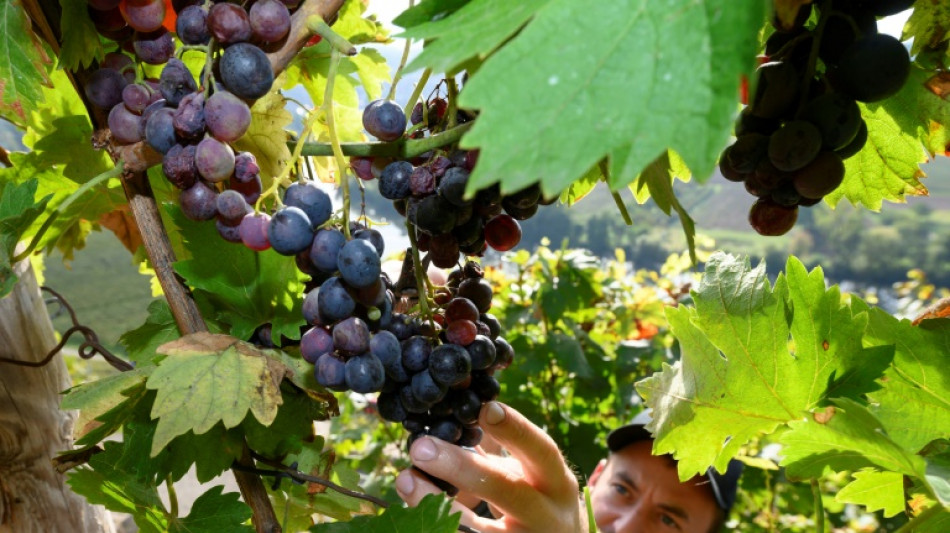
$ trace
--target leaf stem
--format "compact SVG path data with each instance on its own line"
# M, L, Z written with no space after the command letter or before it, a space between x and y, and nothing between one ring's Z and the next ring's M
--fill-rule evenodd
M461 137L471 129L476 121L472 121L423 139L414 139L389 142L341 143L340 147L344 156L373 157L390 157L404 159L415 157L425 152L458 142ZM332 143L304 143L301 154L307 156L330 156L334 155ZM290 142L287 146L295 149L299 143Z
M432 72L430 68L426 68L422 74L405 106L404 111L408 121L411 117L412 111L417 101L420 97L429 78ZM425 112L426 105L423 101L423 111ZM426 124L424 120L422 124Z
M324 105L326 109L326 119L332 151L337 165L338 176L337 178L342 190L343 202L342 214L344 235L347 240L351 239L349 224L349 215L351 198L347 173L347 166L336 129L333 108L333 94L337 69L340 61L340 52L334 48L331 57L324 99ZM303 150L301 145L298 150Z
M821 14L814 32L814 37L806 66L806 70L805 74L802 78L800 89L799 104L796 113L796 117L800 116L809 100L808 96L810 84L814 78L815 74L821 41L824 29L830 17L828 15L828 8L831 3L827 0L820 1L819 7Z
M329 43L334 50L348 56L352 56L357 54L357 50L354 45L330 28L330 27L320 15L311 15L306 20L306 27L314 34L319 35Z
M391 86L387 96L387 100L393 100L395 97L396 88L402 76L403 71L407 63L413 38L406 38L406 42L403 51L400 62L393 78ZM414 8L415 0L409 0L409 5L408 9Z
M448 105L447 112L448 116L447 129L451 130L457 126L457 113L458 87L454 77L447 77Z
M618 209L624 221L627 226L632 226L633 222L631 217L622 199L618 193L612 191L611 194Z
M279 175L275 177L271 185L264 191L254 206L258 208L264 200L275 193L279 186L285 183L288 178L291 171L300 159L307 140L310 136L312 132L313 126L319 116L319 109L313 109L309 113L298 138L300 140L294 145L293 152L290 159L286 162ZM328 78L328 88L332 83L332 78ZM278 204L281 202L278 197Z
M946 510L941 504L937 503L923 511L901 527L894 533L912 533L919 530L922 525L933 517Z
M825 533L825 524L823 502L818 480L813 478L811 481L811 486L814 500L815 514L815 528L816 533Z
M416 287L418 294L420 313L425 320L432 322L432 314L428 306L429 290L427 275L423 268L422 262L419 253L415 226L406 218L406 227L411 246L413 266L416 282Z
M174 488L174 484L172 480L171 475L168 475L165 480L169 498L170 504L170 509L169 513L172 518L177 518L179 514L179 504L176 492Z
M60 203L48 216L27 247L13 258L11 262L16 263L28 257L35 249L39 242L61 213L67 209L71 204L90 190L95 187L111 178L118 178L122 175L123 167L123 163L121 159L115 167L96 176L85 183Z

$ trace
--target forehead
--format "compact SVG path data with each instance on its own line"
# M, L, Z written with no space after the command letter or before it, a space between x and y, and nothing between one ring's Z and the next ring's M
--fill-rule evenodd
M608 476L628 476L634 483L648 485L670 503L682 503L689 502L706 503L715 506L714 498L706 476L696 476L684 482L680 482L675 461L669 456L652 456L652 441L647 440L631 444L610 455L604 474Z

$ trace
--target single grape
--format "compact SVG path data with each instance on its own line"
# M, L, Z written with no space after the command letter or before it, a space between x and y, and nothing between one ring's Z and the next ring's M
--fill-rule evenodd
M408 218L415 224L418 229L431 235L437 235L449 233L453 230L456 224L459 209L447 201L439 195L431 195L419 200L411 200L408 214Z
M438 185L438 193L451 204L457 207L461 207L472 204L472 200L465 200L464 195L468 182L469 172L463 168L458 167L454 167L447 170ZM537 198L534 203L536 206Z
M309 218L314 228L319 227L329 220L332 214L332 202L328 194L321 190L316 184L309 182L296 182L290 185L285 192L283 201L285 205L297 207L303 210Z
M350 285L357 288L365 287L374 283L379 277L381 273L381 265L380 258L372 244L362 240L356 239L348 242L341 248L337 258L337 267L344 280Z
M490 332L489 337L493 340L499 336L501 332L501 326L500 322L493 314L489 313L482 313L480 316L479 321L487 325Z
M835 16L827 17L819 49L819 56L826 65L832 67L838 65L844 52L863 34L872 34L877 32L875 16L863 10L849 10L849 12Z
M162 24L165 18L165 4L164 0L124 0L119 5L122 14L128 25L137 31L144 32L149 32L157 30L162 27Z
M843 159L849 158L855 155L863 149L868 139L868 127L863 119L860 124L858 132L853 140L846 146L836 151L837 154Z
M413 171L413 167L410 163L403 161L399 161L388 164L384 169L379 179L379 192L385 199L394 200L405 198L410 195L411 185L410 179Z
M215 226L220 236L226 241L234 243L242 243L240 236L239 231L237 226L232 226L225 223L220 219L215 219Z
M859 101L866 102L880 101L896 94L903 86L910 74L910 56L903 44L895 37L885 34L866 35L858 40L843 53L838 68L833 77L835 85L839 87L841 91Z
M474 342L477 335L477 328L474 322L466 320L457 320L449 323L445 330L446 339L451 343L463 346L467 346Z
M797 191L792 182L785 182L775 189L768 196L776 203L783 206L790 207L797 206L801 200L801 196Z
M472 301L481 313L486 313L490 309L493 295L491 285L483 279L466 279L459 284L458 297L466 298Z
M217 42L226 45L250 40L252 32L248 12L238 4L223 2L214 4L209 11L207 19L208 28Z
M288 8L279 0L260 0L253 5L249 12L249 20L253 35L261 42L270 43L277 42L284 38L290 30L291 20Z
M174 127L174 109L166 107L162 107L157 109L146 118L147 113L143 113L143 119L145 122L145 137L147 144L157 151L163 154L167 153L177 142Z
M418 399L413 392L411 382L401 386L398 392L400 399L400 401L407 412L417 414L427 414L432 405L431 403L424 402Z
M105 110L110 110L117 104L122 103L122 93L124 88L127 84L126 78L117 70L110 68L101 68L92 73L84 89L85 94L90 103L99 108Z
M432 236L430 241L428 257L437 268L450 268L457 265L460 253L460 249L458 241L452 233L443 234Z
M343 285L339 278L331 277L323 283L320 287L318 295L318 305L320 316L328 322L331 323L347 318L355 311L356 304Z
M787 123L770 137L768 151L770 161L778 170L788 172L797 170L806 166L817 156L822 146L822 138L818 129L812 124L804 120L796 120Z
M274 74L266 54L258 48L248 43L238 43L227 48L221 58L219 67L222 81L227 89L240 98L248 100L253 100L261 97L269 92L274 80ZM231 4L217 4L216 7Z
M135 65L130 57L120 52L108 52L103 59L100 68L110 68L115 70L122 74L129 84L134 84L136 77L135 73L136 69Z
M195 92L188 94L182 98L176 111L173 117L173 124L175 131L179 138L187 140L193 140L201 138L205 130L204 103L204 94Z
M194 185L180 193L179 197L179 201L183 214L188 218L195 221L212 220L216 215L216 199L217 193L202 182L198 181Z
M108 116L107 122L110 130L116 141L123 144L129 144L141 141L141 116L135 114L128 110L124 104L120 103L113 107Z
M183 98L187 95L196 91L197 87L194 77L182 61L176 58L171 58L162 70L159 81L161 93L168 106L177 107Z
M429 168L424 166L420 166L413 169L410 175L410 189L413 196L422 197L432 194L436 189L436 178Z
M319 290L313 289L306 293L303 300L301 312L304 319L308 324L319 326L325 325L320 315L319 308Z
M229 145L211 137L207 137L200 142L196 148L196 163L198 170L202 177L210 182L214 183L222 181L230 177L234 170L235 160L233 151Z
M402 342L402 363L406 370L412 373L420 372L428 367L429 358L432 351L432 343L427 337L416 335L410 337Z
M234 142L245 134L251 123L251 111L247 104L230 92L224 91L216 91L207 101L205 105L205 118L208 130L212 136L222 142Z
M315 378L319 384L331 390L342 391L347 389L346 370L346 364L341 360L331 354L325 354L317 359L315 366Z
M136 32L133 39L133 47L137 57L147 64L158 65L168 62L174 54L175 46L172 36L166 29L161 28L155 31L146 33Z
M300 345L300 352L302 357L307 361L314 364L322 355L333 353L333 344L332 337L323 327L311 327L302 335Z
M163 157L162 168L164 174L169 181L176 187L180 189L187 189L193 186L198 180L198 175L197 168L194 161L195 147L192 145L186 145L174 144Z
M466 426L462 428L462 433L456 444L462 447L469 447L473 448L479 445L483 438L483 430L477 426Z
M303 211L298 208L288 206L280 209L274 213L268 228L268 239L273 249L281 255L294 255L309 248L312 242L314 235L309 219Z
M206 7L199 5L192 5L185 8L178 13L176 24L176 32L180 40L187 45L202 45L206 44L210 41L211 35L207 23L209 11Z
M377 409L381 417L385 420L393 422L402 422L407 419L408 413L403 406L398 394L394 393L381 393L377 399Z
M411 318L401 313L394 313L389 327L386 329L394 334L401 341L407 340L416 333L414 324Z
M530 219L537 213L540 204L535 204L527 208L519 208L512 205L507 201L503 201L504 212L516 220L521 221Z
M253 180L246 182L241 182L235 179L230 180L228 187L240 193L248 204L255 204L262 194L262 184L260 176L255 176Z
M309 252L311 261L317 269L324 272L331 273L337 271L337 262L339 253L346 241L344 234L340 231L335 229L322 229L317 231L314 238Z
M335 348L343 355L354 355L365 352L370 350L370 330L366 323L362 320L356 317L350 317L340 322L333 327L332 335Z
M452 232L456 239L460 248L471 245L483 239L484 231L484 219L474 214L468 221L455 227Z
M728 150L728 158L731 168L742 174L753 172L761 160L767 156L769 139L766 135L755 133L748 133L737 137L736 141Z
M787 233L794 225L797 219L798 207L789 207L780 205L770 199L764 198L759 198L751 208L749 214L749 220L750 224L759 234L767 236L778 236Z
M513 248L520 242L522 234L520 225L514 218L509 215L502 214L494 217L485 224L485 237L487 244L497 251L507 251Z
M365 129L372 135L383 141L394 141L402 137L406 127L406 117L401 107L391 100L382 99L371 102L364 110L362 121Z
M833 191L842 183L845 173L845 166L840 156L833 152L826 151L819 154L814 161L807 166L795 172L792 177L795 190L803 197L807 199L820 199Z
M791 113L798 101L800 81L800 75L797 68L789 62L770 62L762 65L758 68L758 83L755 96L750 107L752 113L758 117L770 119L785 117Z
M420 402L429 404L433 404L440 401L444 398L448 388L444 385L435 381L429 371L425 370L413 375L410 382L413 396Z
M235 156L235 160L234 179L243 183L252 181L261 178L259 174L260 170L255 157L251 152L238 152ZM226 143L231 141L222 141Z
M821 135L824 149L829 150L838 150L848 145L857 134L863 121L860 110L854 100L838 93L827 93L809 102L802 111L801 118L811 123L817 127Z
M152 95L149 89L143 84L132 83L125 86L122 90L122 101L126 108L131 112L140 115L152 100Z
M489 337L482 335L477 335L472 343L466 346L471 361L472 369L477 370L485 370L491 367L494 363L496 358L497 352L495 344Z
M246 215L251 214L253 210L240 193L232 190L226 190L219 193L216 200L216 207L219 219L225 224L231 226L237 226L242 222Z
M541 190L539 184L534 184L504 197L502 201L508 203L516 208L525 209L537 205L541 198Z
M352 234L354 238L364 240L372 244L379 256L382 257L385 249L385 243L382 234L378 231L374 229L361 229Z
M350 158L349 166L356 176L365 181L369 181L375 179L375 175L373 171L373 158L369 157L357 157L355 156Z
M508 367L514 359L514 350L508 342L503 337L498 337L493 340L496 350L496 356L494 366L497 369L503 369Z
M434 380L449 387L455 385L467 378L472 368L469 354L463 347L453 344L444 344L433 349L428 359L428 368Z
M365 353L360 355L352 357L346 362L345 373L346 384L353 391L359 393L364 393L377 392L383 387L385 380L385 371L381 362L375 356L370 353Z
M470 388L479 398L483 402L487 402L494 401L500 392L500 384L494 377L482 371L477 371L472 373L472 378Z
M238 227L240 236L243 243L249 248L256 251L262 251L270 248L267 232L271 217L265 213L258 214L252 213L248 213L242 220Z
M454 443L462 436L462 426L457 420L450 418L444 418L433 423L433 424L430 428L429 433L431 436L447 442Z
M472 424L477 422L481 406L481 401L477 395L469 389L463 390L456 390L452 392L448 398L451 404L454 416L463 424Z

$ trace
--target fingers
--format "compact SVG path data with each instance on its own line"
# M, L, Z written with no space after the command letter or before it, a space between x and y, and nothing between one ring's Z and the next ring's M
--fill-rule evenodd
M525 477L530 484L541 492L556 497L575 498L579 489L576 479L566 464L555 442L541 429L515 410L498 402L489 402L482 407L479 422L484 432L510 452L512 456L520 462Z
M398 475L395 485L397 492L404 501L411 506L416 506L427 494L441 494L440 490L419 473L411 470L405 470ZM461 512L461 524L467 525L482 533L500 533L502 530L496 521L478 516L470 509L462 505L457 501L453 501L451 508L452 513Z

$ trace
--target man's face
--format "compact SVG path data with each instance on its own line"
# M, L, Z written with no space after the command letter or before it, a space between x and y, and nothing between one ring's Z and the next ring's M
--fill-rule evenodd
M698 476L684 483L679 482L675 464L666 457L651 455L652 441L647 440L634 443L612 454L606 464L602 461L590 478L592 508L598 529L603 533L708 533L720 513L704 477Z

